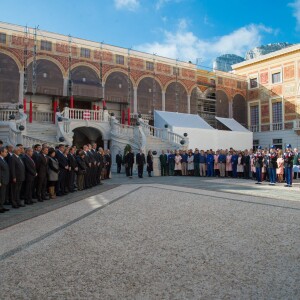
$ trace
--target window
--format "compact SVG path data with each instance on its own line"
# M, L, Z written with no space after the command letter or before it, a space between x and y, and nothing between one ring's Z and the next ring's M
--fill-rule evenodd
M173 67L173 75L179 75L179 68L177 67Z
M273 84L278 83L282 82L281 81L281 72L276 72L278 73L273 73L272 76L272 82Z
M90 49L85 48L81 48L80 55L81 57L86 58L90 58Z
M43 40L41 40L41 50L50 51L52 51L52 42Z
M258 86L257 78L251 78L250 81L250 86L251 90L253 88L259 87Z
M241 81L237 81L237 88L239 89L243 88L242 87Z
M213 86L217 85L216 84L215 79L210 79L210 84Z
M222 86L223 82L223 78L222 77L218 77L218 84L221 84Z
M146 61L146 70L153 71L154 69L154 63L152 62Z
M272 123L273 130L282 130L282 102L276 102L272 103L272 111L273 125Z
M6 44L6 34L4 33L0 33L0 43Z
M282 139L273 139L273 143L272 143L275 147L277 149L282 149Z
M256 151L260 143L259 144L259 140L253 140L253 150Z
M251 126L255 126L259 124L259 106L257 105L253 106L251 106L250 109L250 122Z
M120 55L116 55L116 63L122 65L124 65L124 56Z

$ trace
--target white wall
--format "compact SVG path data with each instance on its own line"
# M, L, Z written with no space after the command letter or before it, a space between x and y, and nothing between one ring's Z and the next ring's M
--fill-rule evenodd
M222 149L228 149L231 147L237 150L241 150L248 149L252 148L253 138L253 132L243 132L229 131L215 130L192 128L187 128L173 127L173 132L183 135L184 133L188 133L189 143L189 148L192 149L199 148L204 150L211 149L215 150Z

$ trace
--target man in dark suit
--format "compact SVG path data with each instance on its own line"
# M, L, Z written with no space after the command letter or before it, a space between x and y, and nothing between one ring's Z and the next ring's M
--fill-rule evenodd
M23 162L19 155L21 154L21 150L18 146L14 149L14 153L9 160L9 164L11 181L11 200L12 206L13 208L24 207L25 205L21 203L20 198L20 192L22 185L22 184L25 179L25 167Z
M105 154L106 170L107 170L106 175L106 179L109 179L112 161L110 151L108 148L105 152L106 152Z
M126 153L124 160L126 172L126 176L130 178L132 178L132 173L134 161L134 155L131 148L130 148L128 153Z
M58 196L62 196L66 194L66 184L68 177L67 178L67 173L69 169L69 163L67 158L64 154L65 149L65 145L61 144L60 143L56 152L56 157L58 161L59 165L59 169L60 169L58 177L58 182L56 194Z
M143 178L143 169L146 162L144 153L143 152L141 148L139 153L137 153L136 158L136 163L138 167L138 176L139 178Z
M42 201L47 200L51 199L47 196L47 182L48 162L48 147L43 147L39 156L36 164L37 178L37 198L39 202L44 202Z
M88 154L89 149L87 145L84 145L83 147L84 155L85 153L84 159L86 166L86 174L84 180L85 178L84 188L90 188L92 187L91 178L91 172L92 164L90 158L90 156Z
M68 156L69 164L69 183L68 188L71 193L73 193L75 190L75 172L79 171L78 170L78 168L77 161L75 155L76 147L74 146L70 148Z
M9 209L3 207L4 204L6 199L6 190L7 186L9 183L9 167L5 159L8 153L6 148L4 147L0 147L0 213L4 213L5 211L9 211Z
M36 200L33 200L32 196L33 194L34 182L37 175L36 165L32 158L33 153L33 149L31 148L26 148L25 150L25 154L23 157L23 162L25 166L25 183L24 187L25 189L24 193L25 199L25 204L31 204L36 203Z
M97 183L96 182L97 163L96 159L92 150L92 148L91 144L86 145L88 146L87 154L91 163L90 174L90 182L92 186L96 186Z
M121 167L123 160L123 158L120 150L116 156L117 169L117 173L120 173L121 171Z
M97 167L98 165L97 174L97 178L98 184L102 185L103 183L101 182L101 178L102 170L104 166L104 161L103 148L99 147L97 153Z

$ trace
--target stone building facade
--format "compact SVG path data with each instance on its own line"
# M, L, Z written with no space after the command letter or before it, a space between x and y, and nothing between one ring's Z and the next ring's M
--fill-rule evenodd
M259 144L266 147L273 144L284 148L287 143L292 144L293 147L300 147L300 141L299 137L300 131L299 117L300 111L300 45L298 44L260 57L237 64L233 66L234 72L237 75L246 77L248 84L247 107L247 114L248 126L254 133L254 144Z
M49 32L0 22L0 108L5 109L22 102L24 98L28 101L32 101L34 111L53 111L54 102L58 103L61 110L69 103L71 95L74 100L74 108L91 109L96 106L102 108L104 99L108 110L120 118L123 111L130 109L131 113L135 114L140 113L151 121L154 110L162 110L185 113L198 114L208 121L212 126L218 126L213 116L232 117L243 124L247 123L246 105L247 85L243 77L221 72L208 72L204 70L200 70L193 64L136 51Z

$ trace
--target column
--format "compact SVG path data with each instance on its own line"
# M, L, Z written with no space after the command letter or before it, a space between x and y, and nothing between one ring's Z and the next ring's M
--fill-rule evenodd
M104 150L108 149L108 140L103 140L104 144Z
M134 106L134 112L135 114L138 113L137 108L137 87L134 86L133 88L134 94L134 103L133 108Z
M68 85L69 79L68 77L64 77L63 80L63 96L67 96L68 94Z
M162 111L165 111L165 91L162 91Z
M233 105L232 101L230 101L228 102L229 108L229 116L227 117L232 118L233 118L233 109L232 105Z
M19 74L20 72L19 88L19 104L23 104L24 90L24 71L20 71Z
M188 107L187 111L189 115L190 113L190 101L191 95L188 95L187 98L187 109Z
M105 82L102 82L102 98L105 99Z

